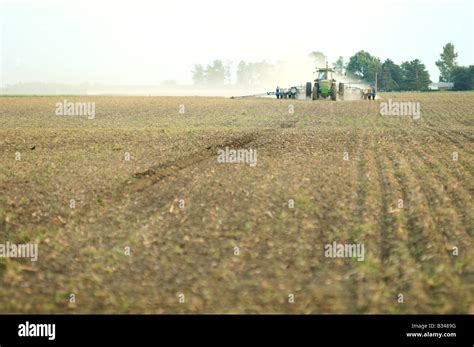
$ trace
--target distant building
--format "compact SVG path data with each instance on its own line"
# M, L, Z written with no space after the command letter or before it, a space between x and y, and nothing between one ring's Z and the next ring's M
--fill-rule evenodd
M454 87L454 83L448 82L440 82L436 83L432 83L429 85L429 89L432 90L449 90L453 88Z

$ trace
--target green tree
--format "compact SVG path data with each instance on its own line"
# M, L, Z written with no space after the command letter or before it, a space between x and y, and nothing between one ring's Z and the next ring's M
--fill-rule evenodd
M346 68L346 72L354 75L368 82L372 82L375 81L375 74L381 72L381 64L380 59L372 56L369 53L362 50L358 52L350 58Z
M213 64L211 65L207 65L205 73L205 76L206 84L216 86L224 85L225 84L226 76L226 69L222 61L220 60L214 60Z
M378 77L378 85L381 90L388 91L394 91L399 90L402 79L402 72L400 66L396 64L391 60L387 58L382 65L380 74Z
M426 90L431 82L429 74L424 64L422 64L420 60L416 59L412 61L403 62L401 65L402 81L401 86L400 86L402 90Z
M454 67L457 66L456 59L458 55L454 50L454 46L452 43L448 43L443 47L443 51L440 55L440 59L435 63L440 71L439 82L452 82L452 75Z
M472 65L468 67L457 66L453 68L452 75L452 80L454 83L454 90L474 90L474 65Z
M258 85L269 79L272 75L274 69L273 65L270 64L265 61L252 63L250 62L241 61L237 67L237 82L238 84L247 86Z
M196 86L197 85L203 84L205 81L205 71L203 66L199 64L195 64L194 66L194 70L192 71L193 77L192 76L193 82Z
M251 83L251 75L249 65L244 61L240 61L237 67L237 84L244 85L250 85Z
M344 58L341 56L340 55L336 61L333 65L335 70L338 74L343 75L345 71L345 67Z

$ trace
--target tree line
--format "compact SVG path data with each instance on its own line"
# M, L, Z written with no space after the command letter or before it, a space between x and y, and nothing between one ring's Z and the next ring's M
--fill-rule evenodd
M340 69L345 70L345 74L362 80L369 83L374 84L377 75L378 90L387 91L395 91L404 90L408 91L427 90L431 82L429 74L425 66L418 58L411 61L406 61L399 65L394 62L390 59L387 59L383 62L378 58L365 51L359 51L349 59L348 64L343 64L342 60L339 61Z
M359 51L349 59L349 62L345 65L341 57L334 63L335 69L344 69L346 74L353 75L360 78L365 81L373 83L376 73L378 78L378 89L386 91L397 91L404 90L408 91L427 90L431 82L429 74L424 64L418 59L403 62L399 66L390 59L387 59L382 63L380 59L371 55L367 52L363 51ZM470 90L474 89L474 66L465 67L458 65L456 60L458 56L452 43L447 43L444 47L439 59L435 63L440 71L439 82L452 82L455 90Z
M214 60L212 64L204 66L201 64L195 64L192 72L193 76L193 81L195 85L208 86L216 86L231 85L231 62L224 63L222 60ZM276 71L276 66L268 63L266 61L256 62L250 62L242 61L237 65L236 78L236 84L244 86L251 86L258 85L273 75Z
M353 79L357 79L367 83L374 84L377 75L378 89L384 91L417 91L428 90L431 82L430 77L425 65L418 59L403 62L399 65L389 58L383 61L367 52L362 50L350 57L348 62L344 63L344 59L341 55L332 65L338 74L347 76ZM448 43L444 46L436 65L440 71L439 82L452 82L455 90L474 90L474 65L467 66L459 66L457 62L458 55L452 43ZM236 84L244 86L255 86L270 78L280 70L282 63L270 64L266 61L256 62L248 62L242 61L237 65L236 76ZM231 62L224 63L220 60L215 60L212 64L205 66L197 63L192 70L194 85L222 86L226 84L231 84ZM316 66L320 67L326 65L327 57L321 52L315 51L308 54Z

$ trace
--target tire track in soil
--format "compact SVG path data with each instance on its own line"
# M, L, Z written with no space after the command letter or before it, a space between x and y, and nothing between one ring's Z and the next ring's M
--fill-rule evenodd
M347 243L361 243L360 237L355 230L359 230L363 222L363 218L367 195L365 179L366 172L365 163L364 144L367 140L365 130L360 134L357 132L352 132L348 142L346 140L345 148L350 154L355 164L350 168L353 172L350 176L356 177L355 192L357 196L354 208L352 215L353 217L350 224L345 226L346 229L349 229ZM345 287L348 294L347 299L346 307L351 307L354 313L359 313L364 312L366 308L362 308L359 303L361 299L364 295L361 291L361 268L351 260L346 266L345 272L349 274L346 280Z
M359 268L359 285L361 294L359 297L359 301L360 312L369 313L379 313L382 311L376 308L384 307L384 312L387 313L390 309L393 302L386 294L390 291L390 284L385 282L382 277L383 266L381 262L380 245L384 241L380 239L379 223L382 206L380 199L381 194L379 182L380 181L379 172L375 160L373 148L375 140L373 132L367 132L364 136L362 151L359 153L358 172L358 210L354 218L359 221L359 226L357 239L365 245L366 253L364 262Z
M224 142L220 145L214 144L198 154L195 153L165 164L150 168L147 174L138 174L139 178L135 178L135 184L129 184L125 182L117 194L108 193L103 195L103 206L98 206L84 210L76 214L76 218L64 226L73 237L70 243L75 247L69 247L64 258L70 262L69 269L77 269L75 260L83 257L82 252L92 245L106 254L116 247L124 244L124 240L129 239L130 230L127 226L130 222L135 224L134 229L138 231L147 226L146 222L156 211L171 203L174 198L172 190L158 191L160 198L153 194L146 190L172 176L178 176L182 170L197 168L212 157L217 155L215 151L222 146L239 147L251 144L262 134L268 134L267 130L245 134ZM113 259L104 259L101 270L97 268L91 271L97 279L98 270L103 283L117 283L124 279L125 285L129 283L128 279L133 278L135 269L125 264L112 264ZM95 285L87 290L92 291L86 293L87 289L83 289L83 293L91 300L82 300L83 309L87 311L94 307L91 312L102 311L106 308L102 304L98 305L91 299L100 286ZM142 269L147 269L149 260L146 254L144 258L137 256L131 262ZM112 273L107 272L108 267L117 269ZM113 230L113 233L103 233L104 230ZM124 290L114 286L112 290ZM83 264L81 271L87 271ZM127 271L126 275L122 271Z
M234 223L230 229L226 227L215 230L220 236L215 241L207 234L206 244L211 248L217 250L220 254L216 259L216 267L207 273L194 284L195 292L205 296L204 305L204 312L214 312L218 308L231 311L240 306L239 312L253 313L260 312L277 312L294 310L297 305L284 305L279 301L273 301L269 303L263 303L257 299L262 293L260 285L266 282L265 287L273 293L276 289L281 290L280 285L286 283L272 283L279 280L273 269L268 274L270 266L264 266L269 256L274 257L278 249L278 257L273 259L272 265L276 266L281 263L285 263L285 257L286 241L295 237L281 229L275 230L269 229L268 220L261 218L253 225L253 229L259 230L258 237L253 233L241 233L230 236L225 235L232 230L239 230L239 226ZM230 239L242 248L245 261L236 258L227 251ZM215 295L214 289L207 289L209 281L215 281L216 274L225 274L223 278L219 278L219 293L225 292L225 299L220 295ZM272 156L280 156L273 152L282 150L279 146L272 148ZM274 245L269 248L266 243L269 237ZM239 284L238 288L234 285L237 280ZM293 264L290 260L285 264ZM209 239L213 243L209 246Z
M321 150L326 151L334 157L331 162L342 161L342 173L337 174L339 182L331 191L331 196L322 197L322 201L318 205L325 205L321 218L326 225L324 241L330 243L334 241L340 243L351 243L355 236L353 231L358 227L358 223L352 217L358 213L358 207L354 200L358 187L357 177L358 173L357 160L363 138L358 130L340 132L341 140L337 139L329 135L335 143L329 143L333 147L327 147L328 143L322 144ZM332 296L321 297L320 300L337 300L336 305L333 303L326 305L331 308L325 312L339 313L344 312L359 312L363 309L359 302L364 295L361 291L360 284L360 270L356 260L344 258L337 261L324 258L322 264L323 271L333 284ZM332 176L330 171L322 169L318 181L329 187L334 184L335 176ZM343 161L343 152L347 152L349 156L349 161ZM335 216L334 210L340 212ZM321 242L316 238L315 242ZM341 204L342 200L346 203Z
M210 292L202 284L213 277L218 268L209 269L209 263L215 262L221 267L233 260L225 250L224 245L229 242L229 237L224 235L217 237L208 234L206 241L206 248L213 251L204 255L200 249L200 245L189 244L181 249L186 254L195 254L196 263L188 264L186 256L180 261L181 252L175 253L174 248L169 248L173 245L182 247L181 238L188 235L193 239L201 232L189 228L189 223L185 222L189 216L184 216L177 225L168 223L160 224L169 230L174 229L172 233L164 231L160 233L160 242L158 250L161 254L160 258L173 256L171 262L172 268L158 276L161 280L170 283L178 279L182 282L182 286L189 288L194 288L193 293L198 296L208 295L204 292ZM137 195L144 198L137 204L129 204L126 209L126 216L122 219L130 219L140 212L146 217L151 215L150 211L143 213L143 211L148 204L153 205L155 211L167 205L172 200L175 190L168 187L165 179L173 175L178 176L180 171L184 169L198 168L201 163L205 165L206 161L217 154L210 149L210 154L196 164L191 163L194 159L187 161L183 164L174 166L171 170L165 169L163 172L156 168L152 168L155 172L156 178L151 172L142 176L145 180L150 179L146 186L148 190L145 195L143 186L134 186L131 190L131 195ZM261 148L271 142L268 138L274 132L258 132L249 137L239 138L238 145L243 146L253 143L253 148ZM148 306L151 312L190 312L183 307L172 304L168 302L164 302L157 305ZM113 281L127 287L133 275L137 282L143 280L143 274L139 273L134 275L128 274L127 280L114 277ZM147 255L133 257L133 267L144 269L142 265L148 261ZM148 237L153 230L149 229L147 225L142 225L138 233L144 238L144 242L149 243ZM148 296L143 288L129 288L130 291L143 298ZM189 273L190 269L195 269L191 273L200 274L198 278L183 277L183 274ZM154 186L161 181L167 185L159 190ZM226 142L223 146L236 147L236 142ZM204 309L212 312L215 308L208 309L208 303L204 300ZM162 283L147 284L153 288L159 288ZM173 296L172 291L160 296L168 298ZM165 292L171 288L167 287L158 289ZM116 243L118 236L116 232L113 239ZM118 226L117 230L121 231L126 229ZM127 237L128 232L121 232ZM160 226L157 230L164 230ZM239 244L246 243L239 240ZM165 242L172 245L165 246ZM171 187L176 184L172 181ZM203 291L195 288L205 289Z
M216 150L227 146L232 148L237 149L252 143L259 137L259 132L251 132L237 137L219 144L210 144L205 149L162 164L151 167L144 171L135 173L121 185L115 193L106 192L101 196L104 206L112 205L116 206L122 203L128 203L124 200L130 200L134 197L139 196L146 197L145 190L169 177L178 175L181 170L197 166L216 155ZM135 216L142 216L144 211L143 206L150 206L143 201L140 206L134 205L128 211ZM77 212L75 220L86 218L89 213L97 213L91 209L85 209ZM157 208L170 203L167 199L158 201L154 200L153 205ZM267 130L263 130L262 133L267 133Z
M392 162L394 154L400 151L400 146L395 146L394 142L398 143L397 134L393 134L389 135L385 134L383 140L383 147L387 154L383 155L378 149L376 150L377 156L376 160L378 169L381 173L380 180L382 195L381 199L382 203L382 212L380 218L380 222L382 263L382 267L384 274L382 278L388 287L390 304L389 309L393 312L416 312L412 306L407 306L399 304L397 300L399 293L405 296L416 297L423 297L423 292L418 291L421 286L417 284L413 272L409 270L415 267L415 262L412 260L406 247L407 232L404 223L403 210L398 207L399 199L403 197L403 188L393 168ZM388 149L392 147L391 151ZM385 258L383 255L385 251Z
M142 172L136 172L133 176L136 180L130 184L125 184L125 192L141 192L151 185L155 184L167 177L178 174L179 171L189 167L194 166L216 155L217 149L228 147L234 149L239 149L254 142L260 134L258 133L249 133L232 140L227 141L219 145L208 145L204 151L193 153L184 157L152 167Z
M380 189L382 193L381 198L381 206L379 224L380 237L382 244L380 245L381 249L381 261L382 265L387 265L389 262L389 258L391 254L393 246L393 227L394 223L393 216L388 213L390 206L390 202L394 201L392 196L391 196L390 189L385 172L387 168L383 164L382 154L378 148L377 144L373 143L371 148L374 152L375 160L379 178ZM392 199L388 198L392 197Z
M360 291L360 287L359 275L360 271L359 267L353 259L345 259L340 266L339 273L343 273L342 284L344 296L339 298L345 302L345 311L360 312L359 299L361 295ZM345 193L353 197L359 187L357 179L358 175L358 163L357 158L363 138L359 131L354 130L345 133L344 140L343 151L349 154L348 167L345 174L347 175ZM358 222L351 217L348 221L340 225L341 230L339 234L334 236L335 241L338 237L337 243L352 243L356 242L354 233L354 229L359 226ZM357 203L354 203L353 199L349 198L348 204L346 208L348 215L352 216L356 215L360 212Z

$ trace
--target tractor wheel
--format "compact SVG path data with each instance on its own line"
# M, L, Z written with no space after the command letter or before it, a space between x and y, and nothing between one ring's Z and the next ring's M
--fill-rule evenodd
M344 83L339 83L338 90L339 88L339 95L341 100L344 100Z
M331 99L332 101L336 101L337 97L337 91L336 84L334 81L331 85Z
M312 87L311 82L307 82L306 85L306 98L311 98L311 89Z
M315 100L319 99L319 83L316 82L314 85L312 96L312 99Z
M339 85L339 94L343 95L344 93L344 83L340 82Z

